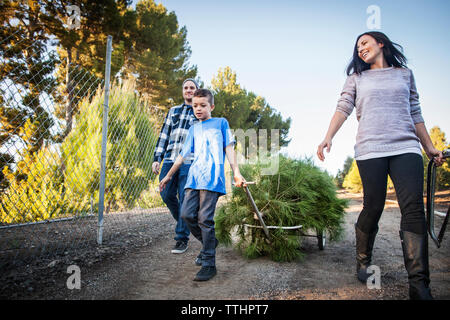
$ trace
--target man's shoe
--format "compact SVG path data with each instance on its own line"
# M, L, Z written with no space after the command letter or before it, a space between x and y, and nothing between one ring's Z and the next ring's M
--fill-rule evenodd
M174 247L171 251L172 253L177 254L184 253L188 248L188 243L183 241L177 241L175 246Z
M197 274L195 278L194 277L194 281L206 281L210 279L216 275L217 271L215 266L203 266Z

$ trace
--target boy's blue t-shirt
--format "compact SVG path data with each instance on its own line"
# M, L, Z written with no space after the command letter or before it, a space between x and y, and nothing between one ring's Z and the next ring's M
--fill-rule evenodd
M185 187L198 190L206 190L213 191L226 195L224 166L225 160L225 147L234 142L228 122L225 118L211 118L197 123L190 127L189 131L180 154L184 158L191 153L195 154L190 168Z

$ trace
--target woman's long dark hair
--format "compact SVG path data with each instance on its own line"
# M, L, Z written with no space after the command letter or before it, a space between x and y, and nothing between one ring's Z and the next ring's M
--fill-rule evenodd
M377 43L381 43L384 45L382 49L386 61L389 66L400 67L405 67L406 69L407 59L403 54L403 50L402 46L391 41L384 33L375 31L369 31L371 32L366 32L358 36L355 43L352 60L349 64L346 71L347 75L353 74L354 73L361 74L361 72L365 70L370 69L370 64L365 63L359 56L357 46L358 40L364 35L368 35L374 38Z

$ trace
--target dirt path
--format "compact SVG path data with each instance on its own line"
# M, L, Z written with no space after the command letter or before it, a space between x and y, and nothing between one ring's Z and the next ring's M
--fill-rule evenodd
M354 249L355 245L353 226L362 207L361 197L347 194L340 195L351 199L345 221L345 235L341 241L327 244L324 251L318 250L316 238L303 238L302 249L306 254L304 261L287 263L277 263L265 258L246 260L233 248L221 246L217 248L217 262L218 274L208 282L203 283L191 281L200 267L194 265L194 260L200 249L200 244L195 239L190 242L190 247L185 254L176 255L169 253L173 243L172 236L173 224L169 215L163 215L158 228L154 228L151 245L113 259L104 261L90 268L82 268L82 288L78 290L68 290L65 285L66 274L57 279L53 288L41 288L34 294L34 298L59 299L224 299L398 299L407 299L407 275L404 268L401 246L398 234L400 215L398 207L395 203L387 202L380 224L380 228L375 245L373 264L379 266L381 271L381 289L370 289L357 281L354 274L355 270ZM450 299L450 236L447 234L439 250L431 241L429 245L432 293L436 299ZM437 218L436 225L440 224L443 219Z

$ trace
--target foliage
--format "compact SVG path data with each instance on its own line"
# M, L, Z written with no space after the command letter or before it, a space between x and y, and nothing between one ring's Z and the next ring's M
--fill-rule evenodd
M450 188L450 158L448 158L442 166L436 168L436 190L442 190ZM450 148L450 144L447 142L445 134L438 126L435 126L430 129L429 134L432 142L436 149L443 151ZM424 151L422 151L424 167L424 191L426 187L426 183L428 166L430 160L426 155Z
M249 185L253 197L257 207L262 213L266 225L277 226L292 226L303 225L303 231L308 230L318 231L327 230L331 240L337 240L341 235L343 230L342 225L347 201L336 197L336 188L330 176L313 165L310 159L303 160L291 159L281 155L279 159L279 169L276 175L261 175L261 165L241 165L241 172L248 181L255 181L257 185ZM259 225L259 221L255 220L253 210L244 190L240 188L233 188L231 201L218 209L215 220L216 224L216 234L220 242L227 244L231 243L231 234L236 228L239 241L236 246L249 258L268 254L274 261L291 261L301 257L301 253L298 249L299 245L299 235L279 228L271 231L272 245L267 243L262 229L251 228L247 231L243 224Z
M98 208L90 203L98 204L99 190L102 131L104 94L102 90L98 90L91 102L87 97L80 102L80 111L75 118L75 126L60 146L55 145L40 149L36 154L32 155L24 148L22 160L18 162L16 169L13 173L7 165L3 169L3 173L10 185L0 197L0 223L18 223L38 221L60 217L86 214L92 210L96 212ZM137 205L149 207L156 205L152 202L156 197L148 190L155 185L154 176L151 170L152 154L159 130L154 124L161 121L160 116L150 110L149 104L135 93L134 83L126 82L111 87L108 117L108 130L105 203L107 204L107 211L111 209L118 210L125 207L130 210ZM28 120L23 133L24 139L32 137L37 125ZM147 193L146 198L142 200L141 195Z
M241 129L246 130L250 128L267 130L276 129L280 129L280 146L287 146L290 140L287 138L290 127L291 119L283 120L280 114L261 97L252 92L249 92L241 87L237 82L237 75L228 67L219 70L216 76L211 80L214 96L215 108L213 112L214 117L226 117L232 129ZM268 139L268 145L270 145L270 139Z
M41 124L39 141L35 151L39 149L46 139L57 139L59 143L72 130L72 118L78 111L78 103L90 91L85 88L97 87L104 75L106 56L106 40L108 35L113 35L113 44L111 74L124 79L137 77L137 91L145 95L162 108L167 108L173 101L180 102L182 98L179 91L182 81L187 77L196 77L197 67L189 67L188 60L191 52L186 38L187 32L185 27L179 27L175 12L170 12L161 4L157 4L152 0L140 0L133 9L131 0L77 0L73 1L61 0L0 1L0 34L5 41L1 41L0 52L3 58L7 59L0 70L1 79L9 78L22 96L22 107L0 105L0 115L3 125L0 134L2 144L14 139L14 132L29 118L35 118ZM56 102L54 115L65 122L66 128L56 136L51 136L49 131L54 123L48 106L42 106L39 97L46 93ZM71 14L67 9L69 5L79 6L81 15L79 28L69 28L66 23ZM2 97L1 102L6 102L8 97ZM3 161L12 160L2 156Z
M161 199L154 191L155 183L150 168L157 130L156 124L163 121L152 110L165 109L182 100L181 83L187 77L196 77L198 68L189 66L188 59L191 53L185 27L180 27L175 14L153 0L139 0L134 10L130 0L56 0L10 1L0 1L0 51L1 55L0 122L0 201L2 222L7 217L19 217L7 223L35 221L62 216L83 214L91 209L91 203L97 203L100 159L103 93L95 90L102 85L105 64L107 35L113 35L113 48L111 66L112 77L123 84L116 84L111 91L107 149L106 198L107 210L137 206L150 206ZM280 145L287 145L290 119L285 120L261 97L242 88L236 81L236 75L228 67L214 82L218 108L214 115L231 118L230 124L235 128L280 129ZM77 5L81 11L80 29L70 29L66 24L69 15L67 5ZM38 203L46 203L48 209Z
M151 168L153 152L157 140L158 129L154 124L160 120L156 114L152 113L147 103L135 94L134 83L127 81L121 84L113 85L110 94L110 99L108 115L108 126L105 201L108 209L133 208L142 192L149 188L149 181L154 178ZM63 143L61 149L65 164L67 189L81 198L77 201L87 205L91 196L98 202L98 185L100 173L101 142L104 94L99 91L90 104L86 98L80 105L80 112L76 119L76 126Z
M0 74L0 147L0 168L3 169L5 165L12 169L15 161L14 157L3 151L13 148L17 145L26 144L30 159L46 143L52 139L51 128L54 124L52 116L45 107L45 96L51 94L56 85L52 75L58 60L55 54L49 51L46 45L49 40L49 36L41 19L41 5L34 1L5 1L0 1L0 55L1 59ZM22 135L27 123L29 127L34 125L33 136L24 141ZM8 188L8 181L0 173L0 192Z
M357 192L358 193L363 191L363 187L356 160L353 160L352 164L348 173L345 177L342 185L344 188L353 192ZM394 187L393 183L389 175L388 174L387 181L387 188L389 189L393 189Z
M342 184L343 187L354 192L362 192L363 188L361 179L357 165L356 160L352 160L352 164L349 170L347 175L346 175Z
M354 159L351 167L343 182L343 187L354 192L362 192L363 190L362 184L357 165ZM441 166L436 168L436 190L448 189L450 185L450 159L447 159L445 163ZM445 134L438 126L434 126L429 132L430 137L433 144L437 149L442 151L446 149L450 148L450 144L447 143ZM426 185L427 171L429 160L424 151L422 150L424 169L424 190L426 190ZM390 177L388 175L388 189L393 189L394 187L393 183Z
M24 158L17 164L17 169L14 173L6 166L2 169L6 179L10 182L8 189L1 195L0 202L0 223L4 224L32 222L50 219L64 216L66 211L65 208L68 202L68 198L63 192L62 178L59 170L59 159L56 153L48 148L43 148L33 155L26 153Z
M183 101L180 89L185 78L197 76L197 66L190 67L187 62L191 52L187 39L187 31L185 27L179 27L175 12L170 12L161 4L156 4L154 0L140 0L136 5L136 10L130 14L130 28L126 37L126 41L132 49L125 52L125 63L123 72L130 76L137 73L137 90L152 100L155 104L168 106L172 100L176 105Z
M84 73L88 72L90 77L101 79L104 72L107 35L113 35L113 47L111 63L111 75L122 79L135 79L138 92L160 107L165 108L182 101L180 90L182 82L186 77L195 77L198 68L189 66L188 62L191 52L188 45L186 28L178 25L177 17L174 12L170 12L161 4L157 4L152 0L139 0L135 9L130 6L131 0L104 0L98 1L80 0L69 2L79 7L81 12L80 29L68 29L64 23L69 15L66 8L69 3L67 0L57 0L55 1L45 1L45 22L50 34L57 36L58 53L61 60L57 74L58 82L67 85L67 91L62 88L55 93L55 98L59 103L57 113L60 118L66 118L69 127L67 133L71 130L70 119L78 111L77 102L83 97L71 96L80 91L76 80L82 77L76 68L81 68Z
M343 183L346 176L350 170L353 162L353 158L350 156L348 156L344 162L343 169L341 170L339 169L337 173L335 178L335 182L338 188L342 188L343 187Z
M180 92L181 84L185 77L196 77L197 69L188 65L190 50L186 38L186 28L179 27L175 13L167 11L162 4L157 4L152 0L140 0L134 10L130 0L73 0L54 0L12 1L0 1L0 52L1 56L0 121L0 199L2 207L2 218L23 206L22 211L32 204L36 207L37 196L45 188L61 195L60 200L46 197L61 210L77 214L85 210L98 200L99 159L101 113L97 114L103 102L100 96L92 97L101 83L105 69L107 35L113 35L111 74L119 80L136 79L137 84L127 88L131 91L123 95L129 100L118 103L136 103L125 117L120 111L111 123L108 148L107 199L108 209L135 205L139 194L145 194L145 200L140 199L140 205L149 205L158 198L149 189L149 168L147 162L151 157L155 140L154 115L149 117L150 103L143 104L142 96L152 103L153 110L168 108L173 101L182 99ZM67 26L69 4L79 6L81 13L80 27L74 29ZM33 221L51 216L38 210L17 221ZM39 175L46 171L48 177L59 176L51 181L52 187ZM139 135L154 139L150 141L140 140ZM95 106L94 110L87 111L88 106ZM140 97L130 98L136 92Z

